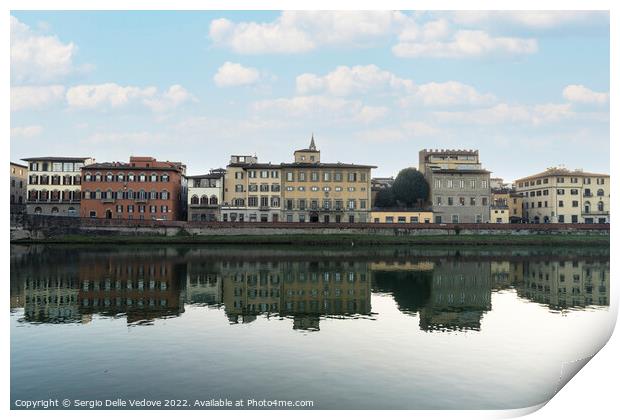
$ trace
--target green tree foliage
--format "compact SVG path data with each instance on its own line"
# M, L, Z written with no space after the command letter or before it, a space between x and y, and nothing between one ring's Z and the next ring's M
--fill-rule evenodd
M393 184L392 189L395 200L401 205L407 207L418 207L422 205L427 201L429 194L429 186L422 173L420 173L416 168L405 168L399 172Z
M375 198L375 206L382 208L388 208L396 206L396 202L392 188L385 188L378 191Z

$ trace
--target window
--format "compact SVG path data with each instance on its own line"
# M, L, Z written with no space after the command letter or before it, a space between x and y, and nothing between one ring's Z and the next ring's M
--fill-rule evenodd
M300 199L299 202L299 209L301 210L305 210L306 206L306 200L304 199Z
M161 212L163 213L167 213L168 211L168 206L166 205L162 205L161 208Z
M465 204L465 198L463 197L459 197L459 205L464 206Z
M169 180L169 175L167 174L163 174L161 177L161 181L164 182L168 182Z
M441 188L441 179L435 179L434 184L435 184L435 188L437 189Z
M313 172L315 171L311 172L311 181L315 182L319 181L319 176L318 172Z
M474 197L470 197L470 204L471 206L475 206L476 204L476 198Z
M459 216L457 215L452 215L452 223L459 223Z
M331 179L331 173L327 172L324 172L323 175L323 181L325 182L329 182Z
M269 176L269 171L267 170L261 170L260 173L260 178L268 178Z
M243 185L241 184L236 184L235 187L235 192L243 192Z
M564 204L562 200L561 199L558 203L558 207L564 207Z
M258 186L259 185L253 183L249 184L248 190L251 192L257 192L258 190Z
M150 213L156 213L157 211L157 206L155 205L150 205L149 207Z
M482 206L487 206L488 204L488 197L482 197L481 202L482 202Z
M334 175L334 180L337 182L341 182L342 180L342 173L338 172L337 171Z
M404 216L398 216L398 223L406 223L406 217Z
M144 174L140 174L139 177L139 182L146 182L146 175Z
M600 202L598 202L597 208L599 212L603 212L604 210L604 204L601 200Z
M305 182L306 180L306 173L304 172L299 172L298 175L298 180L302 182Z
M250 196L249 198L248 196L248 206L251 207L257 207L258 205L258 197L254 196Z
M362 209L366 209L367 201L368 200L361 199L360 202L360 208Z
M354 199L349 199L348 202L348 209L355 209L355 206L356 204Z
M576 215L572 215L571 218L571 223L578 223L578 216Z
M160 198L163 200L168 200L169 198L169 193L165 190L160 193Z
M453 188L453 180L449 179L448 179L446 184L447 188Z
M410 223L419 223L419 218L416 216L411 216L410 219Z
M436 204L438 205L442 205L442 198L441 196L437 196L436 199Z
M564 215L558 215L558 222L560 223L564 223L565 221Z
M129 213L133 213L134 211L134 205L127 205L127 212Z
M572 207L578 207L578 201L572 201Z
M56 162L52 163L52 171L55 172L62 172L62 168L63 166L61 162Z
M448 197L448 205L451 206L453 205L453 197Z
M481 183L481 188L488 188L488 181L486 180L482 180Z
M133 173L129 173L127 176L127 180L130 182L134 182L135 180L135 175Z
M357 180L357 173L353 172L349 172L348 175L348 181L351 182L356 182Z
M394 219L393 216L386 216L386 223L394 223Z
M74 166L73 162L64 162L63 165L63 171L66 172L73 172L74 170Z
M604 190L602 189L598 189L597 192L597 196L604 196Z
M150 175L150 182L157 182L157 175L153 173L153 174Z
M483 221L482 215L478 214L476 216L476 223L482 223Z

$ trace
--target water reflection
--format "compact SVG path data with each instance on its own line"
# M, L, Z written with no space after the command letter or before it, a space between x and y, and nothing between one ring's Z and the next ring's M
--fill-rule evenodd
M609 306L609 250L465 250L388 248L379 250L319 250L218 248L156 247L87 248L31 246L11 246L11 309L23 308L22 323L89 323L95 315L107 317L125 317L129 325L151 324L153 320L182 315L186 304L222 308L231 324L249 323L261 316L292 320L292 328L302 330L320 330L320 320L327 318L376 317L371 308L372 293L392 296L400 312L419 318L419 328L427 332L480 330L484 314L492 309L492 293L513 288L520 298L544 305L552 311L566 311L592 306Z

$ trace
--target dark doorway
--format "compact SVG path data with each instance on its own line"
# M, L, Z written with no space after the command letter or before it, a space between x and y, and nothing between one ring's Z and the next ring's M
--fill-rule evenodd
M112 214L111 210L107 209L105 214L105 218L108 219L112 219Z
M324 215L324 223L328 223L330 222L330 218L329 215Z
M317 223L319 220L319 216L317 212L311 212L310 215L310 222L313 223Z

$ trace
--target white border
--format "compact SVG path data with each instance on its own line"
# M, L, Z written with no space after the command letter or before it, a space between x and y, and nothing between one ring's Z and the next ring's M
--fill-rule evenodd
M0 15L0 27L3 31L2 54L2 82L0 88L1 125L5 140L1 142L4 156L9 156L10 138L10 71L9 10L139 10L148 9L171 10L279 10L283 9L372 10L398 9L409 10L611 10L611 28L610 115L615 115L617 94L617 89L619 33L618 28L620 3L602 0L579 1L575 0L556 1L542 0L501 1L479 0L458 1L450 0L421 1L385 0L380 2L364 0L350 4L324 0L275 1L231 0L227 1L167 0L134 1L124 0L60 0L53 2L42 0L10 0L2 2L4 11ZM543 408L535 407L519 410L491 411L377 411L357 412L275 411L221 411L215 412L185 411L180 416L202 418L208 417L231 418L246 416L254 418L313 418L329 414L340 417L373 418L380 416L395 418L469 418L473 419L514 417L534 412L531 418L546 419L561 418L565 419L608 418L618 411L615 388L619 371L616 354L620 354L619 334L614 334L609 342L600 353ZM7 317L3 326L2 352L4 372L1 388L4 396L3 411L9 412L10 375L9 321ZM79 411L14 411L7 413L16 418L31 418L40 414L50 418L82 418L86 413ZM619 292L616 283L614 258L611 262L611 309L617 314ZM126 412L92 411L85 415L93 418L120 417L134 417L146 413ZM616 140L610 142L611 155L618 161L618 123L611 117L610 138ZM613 160L610 165L612 180L612 208L620 208L615 179L615 168ZM5 272L5 284L2 289L5 315L9 313L9 274ZM163 411L152 411L145 415L154 418L169 418L180 413ZM8 236L9 227L8 206L3 207L2 223ZM4 267L8 267L9 252L7 239L3 248ZM612 237L611 246L612 257L617 249L617 241ZM2 185L3 196L7 197L9 183L5 181Z

